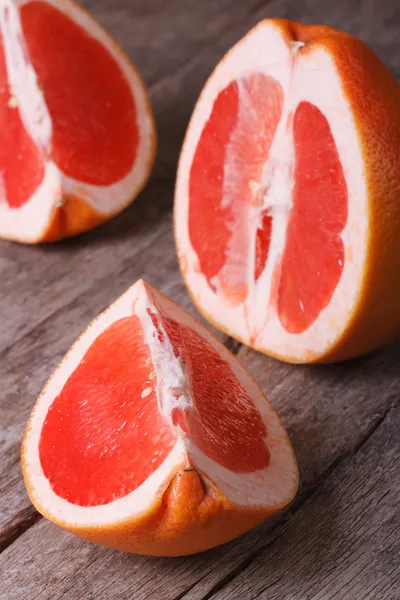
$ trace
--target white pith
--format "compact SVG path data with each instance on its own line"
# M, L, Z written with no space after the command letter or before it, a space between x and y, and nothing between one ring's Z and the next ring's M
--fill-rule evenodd
M239 364L219 341L215 339L191 317L144 282L140 281L132 287L93 322L71 349L46 385L32 413L23 446L23 462L32 500L38 508L46 512L55 520L74 526L88 526L112 524L146 513L151 508L159 494L164 492L178 467L182 468L187 462L189 453L191 464L207 475L232 502L244 507L280 507L292 498L297 484L297 471L291 448L286 435L276 415L258 387ZM160 409L168 419L174 407L185 408L193 402L186 374L182 370L182 364L174 355L167 337L164 345L158 339L158 333L147 313L148 307L158 315L158 307L162 307L163 313L198 332L228 361L233 371L252 399L267 425L268 435L266 439L271 455L270 465L263 471L237 474L217 464L209 458L177 427L177 442L169 455L144 483L124 497L105 505L92 507L83 507L72 504L54 493L42 469L39 456L39 442L42 428L49 408L96 338L116 320L135 314L142 322L154 365L156 388Z
M136 158L131 170L125 177L109 186L97 186L73 179L65 175L51 159L51 140L52 124L35 73L29 61L29 57L24 47L17 7L30 3L31 0L0 0L0 27L4 42L7 68L15 109L20 111L21 119L36 145L41 149L45 158L45 174L42 182L31 197L21 208L10 208L4 197L0 196L0 236L28 242L34 242L40 239L47 228L52 216L66 195L75 195L84 200L99 213L105 216L117 213L128 205L144 184L153 155L154 126L149 112L147 95L139 76L127 58L111 37L103 28L75 3L68 0L40 0L54 6L77 23L106 48L119 66L129 85L135 102L137 127L139 136ZM0 185L0 192L4 188Z
M309 53L302 53L303 45L287 42L279 28L270 21L264 21L257 26L225 56L209 79L197 103L189 125L178 169L175 200L175 233L180 264L187 284L198 306L213 322L241 340L265 351L299 361L320 356L327 352L347 326L358 299L358 292L364 275L368 230L367 190L361 148L353 115L343 91L340 78L331 55L321 47ZM260 72L272 76L284 89L284 100L282 116L265 165L261 186L270 187L259 213L267 204L273 217L271 241L266 265L258 281L254 282L254 261L249 260L247 280L249 293L245 302L235 307L223 294L214 293L200 269L198 258L191 244L188 227L190 169L202 131L211 113L216 96L230 83L252 73ZM307 101L318 107L328 121L339 155L348 189L348 221L341 235L344 244L345 260L342 275L329 304L307 330L299 334L291 334L281 324L271 295L272 277L276 265L284 249L287 224L290 213L294 153L292 137L286 130L287 114L293 113L301 101ZM259 183L250 181L249 188L257 192ZM229 165L225 165L224 180L229 178Z

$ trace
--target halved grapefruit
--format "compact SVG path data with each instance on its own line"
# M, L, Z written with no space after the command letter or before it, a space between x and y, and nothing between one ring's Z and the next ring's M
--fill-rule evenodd
M182 555L197 552L223 543L248 530L289 503L297 490L298 473L291 445L274 411L258 387L233 355L198 322L148 284L139 281L89 325L68 353L46 385L33 410L23 441L22 462L25 481L32 502L42 514L62 527L88 540L125 551L154 555Z
M155 153L155 129L151 109L145 88L135 68L110 35L86 12L69 0L0 0L0 237L30 243L55 240L74 235L100 224L127 206L140 191L149 176Z
M180 266L193 301L204 316L217 327L258 350L291 362L339 361L370 351L400 333L400 87L367 45L349 35L321 26L306 26L282 20L264 20L248 33L221 61L206 84L193 113L180 158L175 195L175 235Z

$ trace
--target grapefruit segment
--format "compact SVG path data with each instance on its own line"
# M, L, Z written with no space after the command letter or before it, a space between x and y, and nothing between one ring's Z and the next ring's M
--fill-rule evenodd
M170 452L176 440L176 434L158 409L151 359L138 318L133 316L118 320L97 338L50 407L41 434L39 448L41 465L45 476L56 494L74 504L82 506L95 506L108 503L130 493L145 481L158 467ZM55 453L54 448L64 448L62 455Z
M268 229L268 223L257 223L257 210L262 202L261 183L262 171L282 109L282 89L276 81L261 73L254 73L233 82L219 93L196 150L190 173L190 183L189 230L192 243L198 255L200 266L212 287L226 295L235 303L242 301L247 292L248 282L247 264L257 251L256 263L260 265L265 261L268 249L268 234L254 234L254 229Z
M3 165L2 201L0 205L0 236L30 243L53 240L74 235L100 224L127 206L142 188L148 176L154 156L155 134L153 119L145 88L134 67L109 35L90 16L71 0L5 0L0 7L0 70L2 114L0 136L8 138L12 135L11 143L7 145L7 155L0 160ZM74 216L77 197L96 218L80 219L81 210ZM21 175L23 186L11 185L16 167ZM59 219L60 210L69 214L69 219Z
M191 404L183 409L175 408L175 421L205 455L220 465L234 472L248 472L265 469L269 465L270 454L265 439L267 435L266 426L243 387L238 382L234 374L227 363L212 346L193 330L165 316L163 320L166 333L179 360L190 381Z
M274 19L261 22L223 58L206 84L193 113L179 161L175 199L175 236L181 270L194 302L205 317L228 334L260 350L291 362L346 359L367 351L396 335L400 329L400 284L392 285L399 267L400 171L400 93L398 85L371 51L356 39L325 27L303 25ZM367 108L369 100L383 120L384 128ZM376 325L372 332L369 323L372 314Z
M16 99L7 83L7 69L3 38L0 32L0 160L0 168L2 175L0 187L0 193L11 209L19 209L31 196L43 180L44 172L44 158L40 149L34 142L30 134L25 128L18 108ZM21 163L25 166L21 170Z
M301 102L296 109L293 124L293 132L295 151L295 162L293 196L293 204L286 233L286 240L281 269L279 290L277 299L279 319L289 333L302 333L316 320L321 312L329 303L339 281L345 262L343 242L340 236L347 222L347 188L343 170L328 121L317 107L307 102Z
M52 152L53 160L64 174L76 180L99 186L108 186L121 179L129 173L136 158L138 139L135 104L129 84L119 66L106 48L70 17L53 6L40 0L27 3L21 7L21 22L29 56L43 91L44 99L52 120Z
M237 122L238 114L238 84L234 82L219 94L214 104L212 113L204 128L191 168L190 187L190 195L192 199L189 209L189 222L191 241L197 253L201 270L213 288L213 278L218 275L225 261L225 253L231 235L229 226L230 216L230 208L221 204L223 189L223 167L225 159L226 147L229 142L231 133ZM196 184L203 179L204 183L201 187Z
M23 472L30 497L40 512L63 527L85 538L120 549L151 554L184 554L200 551L231 539L283 507L292 499L297 487L297 469L289 441L273 410L256 385L234 357L195 320L146 283L139 282L89 326L64 359L38 399L26 431L22 452Z

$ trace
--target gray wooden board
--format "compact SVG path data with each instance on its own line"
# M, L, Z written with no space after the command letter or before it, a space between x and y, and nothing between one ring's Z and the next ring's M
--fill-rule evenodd
M327 367L303 367L283 366L274 360L249 351L242 359L269 394L291 436L298 460L302 478L300 496L287 511L228 545L194 557L174 559L160 559L135 557L96 547L75 538L42 519L19 538L2 555L5 598L28 598L53 599L63 595L67 598L134 598L138 600L149 598L174 599L193 588L198 598L205 596L222 580L241 570L253 558L263 553L280 533L281 528L300 510L306 510L306 501L338 465L345 461L362 446L385 419L387 414L398 404L400 389L398 378L398 366L400 355L400 344L394 344L372 355L346 364ZM379 372L387 385L384 396L378 380L371 374ZM369 482L371 471L367 464L366 471L360 470L360 477ZM395 470L383 491L390 492L390 484L395 481Z
M277 533L274 540L256 557L252 563L227 585L212 596L216 600L227 600L231 598L299 600L306 598L312 600L343 600L351 598L366 600L398 600L400 592L400 513L398 506L400 491L400 443L398 433L400 426L400 407L398 403L387 415L384 421L353 457L347 458L324 483L318 491ZM203 598L200 584L186 596L191 600Z
M25 494L19 467L19 444L31 406L50 372L85 325L136 279L143 276L194 314L176 265L171 226L171 209L176 162L188 118L202 85L221 55L263 16L276 16L309 22L323 22L356 34L372 46L396 76L400 77L400 5L398 0L372 0L324 2L317 0L273 0L268 2L231 0L86 0L85 4L110 29L137 64L150 88L160 138L157 162L150 183L133 206L101 228L74 240L39 248L0 243L0 456L0 546L9 546L0 557L0 598L167 598L256 598L347 598L389 600L396 597L395 530L399 515L394 506L398 471L391 462L395 446L392 408L400 397L399 344L393 344L363 359L327 367L292 367L240 348L239 357L261 384L287 426L298 458L301 474L301 491L292 508L233 543L198 556L173 560L129 556L89 545L38 519ZM358 543L340 535L348 530L356 536ZM220 337L238 350L226 336ZM372 469L374 456L378 470Z

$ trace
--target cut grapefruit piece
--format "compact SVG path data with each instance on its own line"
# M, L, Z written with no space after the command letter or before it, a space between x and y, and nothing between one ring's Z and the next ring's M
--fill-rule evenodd
M0 8L0 237L27 243L35 243L69 237L94 227L110 218L131 203L147 181L155 155L155 128L147 92L134 66L112 38L91 16L70 0L1 0Z
M34 408L26 430L22 448L22 463L26 486L32 502L44 516L67 530L93 542L125 551L154 555L183 555L205 550L232 539L274 514L292 500L298 487L297 466L289 440L274 411L256 384L232 354L197 321L148 284L140 280L92 323L72 347L45 387Z
M220 62L206 84L196 106L187 131L179 163L175 197L175 233L179 263L191 297L202 314L219 329L261 351L287 361L304 363L347 359L372 350L400 333L400 86L366 45L349 35L321 26L306 26L283 20L264 20L248 33Z

